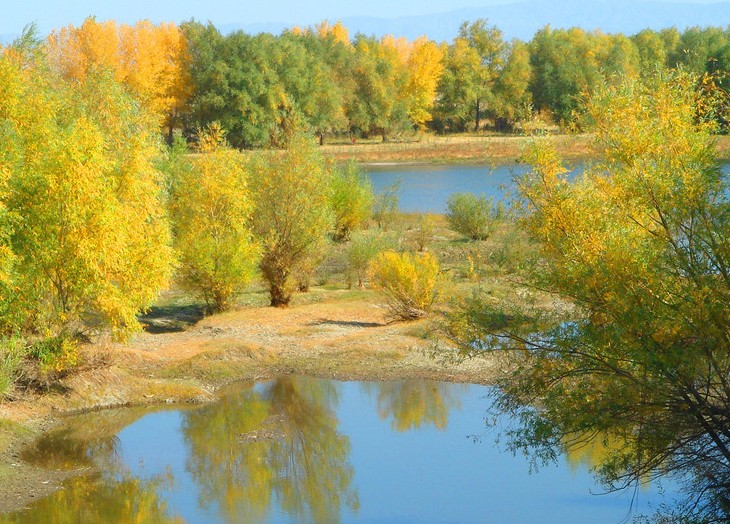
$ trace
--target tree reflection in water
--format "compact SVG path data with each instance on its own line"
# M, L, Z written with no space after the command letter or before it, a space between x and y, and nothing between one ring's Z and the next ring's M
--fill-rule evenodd
M148 479L133 478L125 474L116 478L100 478L96 475L76 477L68 482L60 489L50 496L40 500L21 513L0 515L0 524L28 523L48 523L63 524L94 523L117 524L140 523L179 524L184 522L180 517L170 516L165 502L160 500L159 490L173 482L169 476L159 476Z
M222 518L229 522L262 522L270 510L274 497L284 512L303 521L322 522L338 522L342 506L354 510L358 507L357 494L351 486L354 471L349 462L350 443L348 438L337 431L338 422L334 410L338 400L335 383L313 379L286 377L272 381L260 389L252 387L246 391L226 397L216 404L186 414L183 424L183 434L190 447L188 470L201 488L200 503L207 507L214 503L219 505Z
M440 430L445 430L448 424L448 414L453 409L459 409L461 393L468 387L464 385L459 386L450 384L424 380L405 380L407 381L366 383L363 386L366 392L377 399L378 416L383 420L392 419L391 427L400 432L416 429L426 425L431 425Z
M173 483L172 475L166 474L143 478L132 476L120 458L118 450L119 443L118 432L135 421L147 412L143 409L125 409L89 414L71 419L65 427L45 434L21 454L22 459L40 467L61 470L73 470L93 468L104 473L78 476L66 481L61 488L48 497L39 500L23 511L0 516L0 524L27 523L46 523L68 524L100 522L112 524L143 523L177 524L183 522L181 518L170 515L166 503L160 499L160 490L170 487Z

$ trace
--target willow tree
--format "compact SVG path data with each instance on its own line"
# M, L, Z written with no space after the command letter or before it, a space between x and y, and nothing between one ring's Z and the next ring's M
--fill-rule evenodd
M255 206L252 216L253 230L262 248L260 267L263 276L269 285L271 306L289 305L293 289L292 274L310 264L311 260L319 254L328 234L333 228L334 219L330 204L331 166L304 136L295 136L287 149L282 153L277 152L261 155L253 161L251 175L251 193Z
M730 509L730 307L730 208L728 178L719 168L711 135L713 114L694 88L696 79L675 73L639 83L635 81L599 90L587 106L595 122L601 159L571 183L552 150L540 146L528 156L535 170L520 182L525 214L521 224L542 244L542 262L535 264L528 283L553 295L554 308L526 309L523 300L498 304L491 301L468 301L452 325L466 351L511 351L512 371L501 383L496 406L521 418L523 425L512 434L514 447L535 449L541 457L552 457L564 444L596 437L621 443L603 457L597 467L602 479L614 487L637 483L658 472L677 471L695 474L686 487L700 502L691 511L725 520Z
M116 336L123 336L139 328L135 314L153 299L170 274L169 230L160 199L160 180L152 161L159 151L155 123L109 74L90 74L81 82L65 82L34 55L9 49L0 58L0 172L8 185L1 204L14 219L8 243L15 259L12 275L12 295L2 297L12 329L70 335L99 323L110 325Z
M201 296L206 303L208 311L222 311L229 308L237 295L241 293L254 274L258 257L258 250L249 224L253 207L248 190L248 174L242 153L229 148L225 143L214 138L217 127L213 127L212 131L199 135L198 143L202 146L200 154L192 157L175 154L171 180L170 214L173 223L174 243L180 262L178 278L182 286Z

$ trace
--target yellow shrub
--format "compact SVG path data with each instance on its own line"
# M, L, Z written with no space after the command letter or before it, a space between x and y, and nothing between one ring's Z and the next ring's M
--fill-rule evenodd
M388 251L382 253L372 262L370 268L372 286L388 298L388 304L393 318L404 320L414 319L423 317L434 301L436 294L436 287L439 270L438 262L434 256L429 253L413 254Z

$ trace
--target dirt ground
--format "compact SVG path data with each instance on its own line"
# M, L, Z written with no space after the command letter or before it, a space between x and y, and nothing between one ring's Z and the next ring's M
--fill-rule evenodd
M289 309L251 306L205 318L181 330L174 313L148 321L147 331L136 336L126 345L102 340L84 348L87 365L79 372L61 381L58 387L43 395L26 393L13 401L0 404L0 420L5 419L4 426L0 426L0 513L17 509L57 488L62 480L75 472L50 471L28 465L19 459L19 448L56 424L63 415L107 407L145 404L206 402L214 400L218 389L234 381L264 379L287 374L302 374L344 380L385 380L424 378L456 382L489 383L499 367L494 360L476 359L458 363L448 358L454 354L448 347L426 336L432 330L429 319L408 323L391 323L377 296L368 291L318 290L298 297ZM433 356L437 347L441 357Z

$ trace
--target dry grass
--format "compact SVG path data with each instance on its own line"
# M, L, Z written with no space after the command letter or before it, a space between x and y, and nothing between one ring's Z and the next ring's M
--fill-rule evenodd
M458 135L439 136L424 134L407 141L385 143L374 141L363 142L354 144L332 144L323 146L321 150L340 161L352 160L362 163L395 163L399 162L426 163L474 163L478 162L507 163L516 161L531 138L527 136L504 136ZM588 159L596 156L592 135L586 134L576 135L553 135L552 139L559 154L566 160ZM719 157L725 160L730 159L730 136L717 136L716 145Z
M414 162L435 163L458 162L514 162L521 156L521 152L531 138L520 136L486 136L452 135L446 136L422 135L416 141L400 142L344 144L323 146L322 150L339 161L352 160L363 163ZM558 135L553 138L560 154L567 159L587 158L595 155L589 135Z

